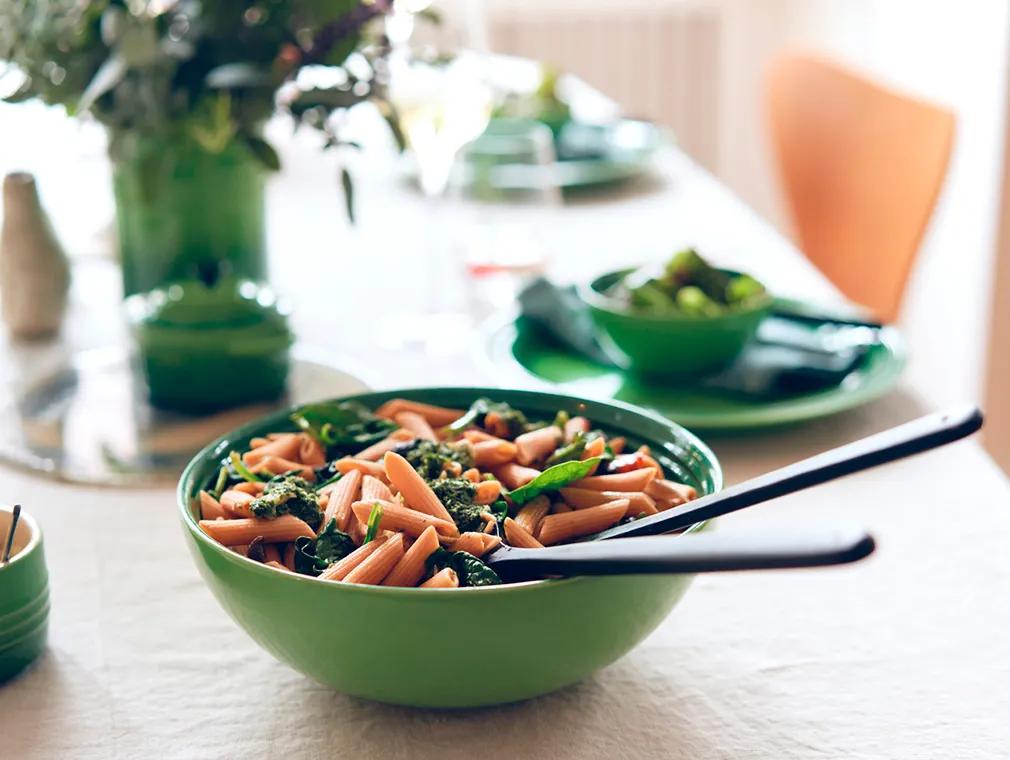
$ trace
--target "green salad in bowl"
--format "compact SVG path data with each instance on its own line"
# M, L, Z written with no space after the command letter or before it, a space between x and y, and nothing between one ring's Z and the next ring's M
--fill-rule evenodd
M601 275L580 290L580 295L589 308L605 350L618 365L634 371L676 379L690 380L715 372L731 363L754 335L771 307L772 297L762 283L745 274L712 266L692 248L677 253L662 266L619 270Z

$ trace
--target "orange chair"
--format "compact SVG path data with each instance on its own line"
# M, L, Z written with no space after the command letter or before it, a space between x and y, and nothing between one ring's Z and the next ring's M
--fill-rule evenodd
M897 316L910 270L944 178L953 141L955 119L951 111L890 91L831 62L803 55L788 55L775 62L768 75L767 96L772 136L786 195L801 248L808 257L847 297L870 308L880 319L891 320Z

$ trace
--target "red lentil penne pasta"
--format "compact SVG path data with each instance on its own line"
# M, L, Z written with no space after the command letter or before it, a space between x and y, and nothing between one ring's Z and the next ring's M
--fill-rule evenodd
M511 490L518 488L531 481L540 474L540 470L525 466L510 462L494 468L493 473L505 486Z
M478 532L464 532L455 541L452 545L453 551L465 551L477 557L483 556L484 550L484 539L486 534Z
M550 455L562 441L562 431L557 427L549 424L549 426L521 434L514 441L517 449L516 460L521 465L527 466Z
M358 470L351 470L335 483L333 489L330 491L323 518L320 524L321 531L331 518L336 520L336 525L338 529L346 531L351 514L351 505L357 500L362 488L363 474Z
M543 545L529 532L515 520L511 518L507 518L504 522L504 528L506 539L509 545L520 548L543 548Z
M412 587L416 586L426 572L426 560L439 546L438 534L433 525L429 526L421 533L392 570L382 581L382 585L389 586Z
M555 514L566 513L574 510L573 508L566 503L562 501L556 501L551 505L550 514Z
M393 569L403 557L405 552L404 547L403 535L398 533L391 537L369 556L346 575L343 580L347 583L367 585L379 585L382 581Z
M289 568L285 565L279 562L273 561L268 561L264 563L267 566L280 570L287 572L292 572L294 568Z
M484 428L489 434L497 437L504 438L510 434L510 427L507 421L502 418L500 414L494 411L490 411L485 415Z
M342 581L351 572L382 546L387 539L385 535L378 536L372 541L359 547L342 559L332 565L321 573L318 577L324 580Z
M584 434L588 433L591 428L591 423L587 418L580 416L571 417L565 424L563 433L565 442L570 442L575 438L576 434L580 432Z
M295 566L294 561L296 548L293 543L284 544L283 559L283 564L288 570L295 571Z
M491 439L474 443L474 459L477 467L483 469L490 469L496 466L512 461L517 456L517 447L515 443L498 439Z
M370 475L365 475L361 487L361 501L375 500L392 501L394 497L392 492L386 484L377 478Z
M583 459L587 459L600 456L605 453L606 443L605 439L602 437L595 438L587 444L585 450L580 458Z
M478 443L484 441L494 440L499 441L504 439L491 435L491 434L479 429L471 429L463 432L463 438L473 443Z
M237 545L228 547L231 551L244 557L248 556L248 544L244 544L242 545Z
M657 477L646 486L645 492L659 502L669 503L669 506L675 506L697 498L697 491L691 486Z
M409 431L401 428L394 431L386 438L366 448L354 455L353 459L373 461L379 461L386 452L407 441L413 440L415 436Z
M261 463L267 456L274 456L289 460L295 460L298 456L300 441L300 435L292 433L272 440L243 454L242 459L243 463L250 468Z
M651 466L626 472L606 475L596 475L587 477L572 483L571 486L577 488L626 492L633 491L644 491L647 485L656 477L657 471Z
M616 524L626 513L630 502L626 499L620 499L605 504L560 514L548 515L543 519L538 540L546 546L558 543L570 539L593 534Z
M433 525L439 534L449 537L455 537L459 535L459 531L451 520L446 521L426 513L421 512L390 502L380 502L357 502L352 505L352 511L357 518L364 526L367 522L375 503L379 503L384 508L379 523L379 529L386 530L402 531L411 536L419 536L424 529Z
M403 497L406 504L417 510L434 516L442 520L452 522L452 518L432 489L405 458L394 452L387 452L383 460L386 474L389 480L398 490Z
M282 564L282 557L278 548L277 544L266 544L264 547L264 564L273 562L277 564Z
M541 521L547 515L551 508L551 503L549 499L546 495L540 495L530 501L518 510L515 520L521 527L533 536L537 535Z
M464 410L447 408L403 399L390 399L375 410L375 416L393 419L395 414L405 411L415 412L423 417L432 426L438 428L448 425L464 415Z
M236 490L245 492L254 496L258 496L264 492L266 483L262 482L243 482L232 485L229 490Z
M201 490L199 494L200 510L201 518L207 520L211 520L224 518L228 516L224 507L205 490Z
M439 440L431 426L425 418L416 412L410 411L403 411L395 414L393 418L396 423L400 425L403 429L410 431L416 438L434 441Z
M239 490L230 489L221 494L220 504L228 515L232 517L251 517L250 505L256 498L250 494Z
M272 476L294 471L301 477L310 482L315 482L315 472L313 467L294 461L271 455L265 457L258 463L249 467L252 472L257 474L268 473Z
M487 505L494 503L500 497L502 490L502 484L496 480L486 480L481 482L477 486L474 500L474 504Z
M626 497L630 502L627 516L636 516L640 514L655 514L657 511L656 502L644 492L596 491L591 489L571 488L562 488L560 492L562 497L568 505L576 509L580 509L595 506Z
M421 588L457 588L459 585L458 577L454 570L450 568L444 568L419 586Z
M270 443L270 439L265 437L255 437L250 440L250 449L254 449L266 445Z
M626 440L623 436L620 436L609 439L609 445L612 452L616 455L622 454L626 446Z
M338 472L345 474L353 470L357 470L364 474L370 475L383 481L387 480L385 471L381 462L376 461L360 460L347 457L335 461L334 466Z
M228 520L200 520L199 524L202 530L220 543L231 546L249 543L258 536L262 536L264 543L288 542L303 536L310 538L316 537L314 531L302 520L291 515L284 515L273 519L244 518Z
M647 466L657 470L657 477L662 479L666 476L661 466L656 459L654 459L651 455L643 454L642 457Z
M324 448L317 440L307 433L304 433L299 436L298 458L301 463L315 467L321 466L326 463L326 456Z
M460 475L471 482L476 483L480 482L481 478L481 474L479 470L475 467L467 470Z

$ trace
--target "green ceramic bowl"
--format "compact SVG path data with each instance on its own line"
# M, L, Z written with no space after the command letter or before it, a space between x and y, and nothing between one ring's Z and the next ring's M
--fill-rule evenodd
M9 680L30 665L44 650L48 631L49 602L48 583L41 532L32 517L22 512L17 528L10 563L0 567L0 683ZM0 508L0 539L7 537L11 518L10 508Z
M433 707L467 707L505 703L544 694L577 681L620 658L660 624L687 589L691 575L657 575L574 578L465 589L407 589L327 583L273 569L240 556L211 540L198 528L195 498L230 450L244 448L251 437L291 427L286 412L279 412L223 436L198 454L183 473L177 494L188 543L199 569L222 606L247 633L275 657L303 673L342 692L387 703ZM692 484L705 494L722 488L722 470L711 451L691 433L657 415L617 402L594 401L554 394L487 388L436 388L369 393L350 397L372 408L395 396L463 409L481 395L507 402L535 418L551 418L559 408L587 416L603 429L627 436L631 444L647 443L671 476Z
M714 372L728 365L741 352L771 308L772 298L758 300L754 305L716 317L703 317L688 315L635 313L606 293L633 270L626 269L601 275L588 284L579 288L579 294L588 307L601 336L601 342L610 357L621 367L649 375L688 380Z

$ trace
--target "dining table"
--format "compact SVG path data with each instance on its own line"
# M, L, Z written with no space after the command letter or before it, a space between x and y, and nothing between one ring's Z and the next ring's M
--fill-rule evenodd
M278 662L256 645L219 607L187 553L174 488L162 481L116 488L71 481L18 466L0 465L0 503L21 503L41 525L52 587L49 648L32 667L0 688L0 758L524 758L998 758L1010 756L1010 495L1006 478L974 438L738 512L719 521L721 532L863 526L875 536L878 550L866 560L845 567L700 575L676 609L641 645L591 678L548 695L505 706L460 710L415 709L374 703L336 693ZM280 146L283 169L268 186L268 236L273 286L294 305L293 324L301 346L347 373L321 386L320 395L338 395L366 385L378 389L432 385L500 386L507 382L481 354L482 322L502 306L481 301L449 255L438 272L421 244L433 206L415 190L393 151L377 149L346 156L320 153L312 138L276 121L268 129ZM672 143L658 152L650 174L610 190L569 196L536 232L550 276L573 282L615 264L659 258L688 242L771 285L777 293L839 304L842 297L790 242ZM702 432L732 484L933 411L928 378L916 376L870 404L820 420L731 434ZM70 309L61 337L41 346L0 339L0 380L13 383L23 369L126 344L116 264L110 255L76 257ZM405 339L396 316L430 304L456 315L426 339ZM347 162L355 177L356 222L347 222L339 190L338 163ZM80 192L103 197L109 186L89 175ZM437 213L449 232L455 219L450 198Z

